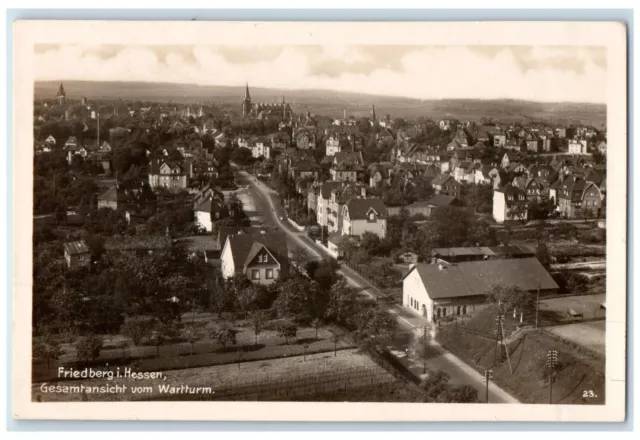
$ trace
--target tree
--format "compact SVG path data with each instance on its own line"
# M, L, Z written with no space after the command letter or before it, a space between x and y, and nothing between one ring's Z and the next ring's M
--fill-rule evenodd
M100 356L100 352L102 347L102 338L97 335L89 335L80 338L75 344L76 352L76 356L77 360L82 362L87 363L96 359Z
M357 327L354 334L355 338L360 344L362 348L372 348L378 346L383 340L391 337L397 328L397 322L394 316L374 303L371 305L363 305L356 319L356 323Z
M292 338L296 336L298 328L294 322L287 320L278 323L277 328L277 332L278 336L286 338L287 346L289 343L289 338Z
M124 324L122 325L121 330L122 335L130 338L135 346L139 345L143 338L149 335L152 328L151 321L147 318L137 317L133 317L126 320Z
M190 352L190 356L193 356L194 346L197 341L201 340L204 336L201 330L195 326L191 325L185 329L183 335L185 339L189 342L191 351Z
M305 265L309 259L309 255L304 249L300 247L296 247L291 253L290 260L294 267L298 270L300 270L305 267Z
M429 346L431 342L431 336L427 331L426 326L423 332L413 343L413 349L415 357L419 360L423 360L423 374L425 374L427 369L426 365L430 355Z
M255 160L252 156L252 151L249 149L244 147L240 147L232 151L231 156L231 160L241 166L250 165Z
M437 401L439 395L446 392L448 388L448 384L450 378L448 374L441 370L440 370L431 374L422 382L421 386L425 392L427 398L431 401Z
M322 324L322 320L319 318L317 317L313 319L311 323L312 325L315 329L315 339L318 340L318 331Z
M339 342L343 339L344 335L338 331L334 331L331 337L331 340L334 344L334 357L338 356L337 355L337 346Z
M521 322L533 317L535 313L536 301L535 296L526 291L516 286L506 286L496 285L487 295L487 301L492 304L497 305L501 314L513 311L520 314Z
M43 360L47 363L47 368L50 368L51 361L57 360L63 353L63 352L59 343L49 332L44 335L34 344L33 351L33 357Z
M448 385L447 389L443 392L439 394L436 400L437 402L446 403L476 403L479 401L478 396L478 390L470 385Z
M221 327L223 328L215 328L210 334L211 339L215 339L218 344L219 345L224 348L227 344L232 343L230 344L236 345L237 342L236 337L237 331L233 328L226 326Z
M264 319L260 311L256 311L252 313L251 320L252 329L255 336L254 345L257 345L258 335L263 332Z
M366 252L370 255L376 255L380 253L381 247L381 242L380 237L376 234L368 231L361 235L361 241L360 248Z
M156 357L160 357L160 347L170 341L177 333L177 329L173 323L164 323L160 322L154 327L151 339L156 347Z

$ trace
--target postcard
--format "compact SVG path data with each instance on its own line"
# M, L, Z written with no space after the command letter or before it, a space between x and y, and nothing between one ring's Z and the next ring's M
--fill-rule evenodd
M627 198L626 27L618 22L191 22L19 21L14 24L13 195L13 414L20 419L311 421L624 421L626 406L626 240Z

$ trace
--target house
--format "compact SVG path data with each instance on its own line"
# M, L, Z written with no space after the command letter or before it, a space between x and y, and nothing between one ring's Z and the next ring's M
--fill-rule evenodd
M302 179L311 179L309 178L317 179L322 168L315 162L311 159L304 158L302 159L292 160L290 165L288 169L290 177L295 180Z
M365 173L364 163L361 151L355 152L349 152L343 151L334 154L330 170L331 180L336 181L354 182L363 180Z
M458 197L461 192L461 187L460 183L455 180L451 175L443 174L439 174L432 180L431 184L436 194L440 194L447 195L453 197Z
M97 198L97 205L98 209L106 208L114 210L118 210L118 206L123 207L121 206L129 200L129 199L124 190L115 185L111 187Z
M521 176L513 178L512 185L525 191L527 200L532 201L540 202L549 200L549 185L547 181L538 177L532 177Z
M173 190L186 189L188 182L188 176L190 176L192 171L192 166L190 162L180 163L176 161L162 158L153 158L150 163L148 180L151 188L156 188L161 187Z
M252 157L256 158L260 158L271 159L271 146L267 144L262 140L256 140L254 144L249 146L252 153Z
M331 196L329 202L328 213L329 217L327 221L328 225L328 232L339 232L343 231L343 207L350 199L355 197L366 198L366 191L367 187L363 185L343 182L339 182L341 185L331 190Z
M77 138L74 136L70 136L65 143L64 146L65 149L75 149L78 145Z
M557 204L557 209L560 214L567 218L579 218L583 216L589 215L597 218L600 214L603 202L603 196L599 186L591 182L585 180L577 176L568 176L558 185L556 190Z
M318 224L322 227L328 227L330 218L332 218L331 213L330 204L333 190L343 185L343 182L324 181L318 189L317 202L315 209Z
M462 202L456 197L443 194L436 194L429 199L425 202L417 202L413 205L417 204L422 203L426 204L426 215L427 217L431 216L436 209L443 207L457 207L462 206Z
M370 232L375 234L382 238L386 236L388 214L387 209L383 202L378 198L351 198L342 208L343 235L353 235L360 236L366 232Z
M493 199L493 217L497 223L502 223L513 220L526 220L528 212L528 202L525 191L508 183L501 188L494 190Z
M44 142L52 146L55 146L56 144L56 139L51 135L49 135L45 140Z
M507 168L515 162L516 164L517 162L517 156L512 152L507 151L503 156L500 164L503 169Z
M310 150L315 150L316 146L316 135L313 131L309 130L299 130L295 136L296 140L296 144L299 149Z
M280 275L289 273L289 266L286 233L281 232L267 232L259 235L239 234L227 237L221 253L221 269L223 277L228 278L241 274L245 275L252 283L266 285L276 282Z
M84 240L78 240L64 243L64 256L68 269L75 269L81 267L86 267L90 266L91 260L91 252L88 246Z
M380 184L389 184L391 180L393 165L387 162L388 163L375 163L368 166L367 170L369 177L369 187L376 187Z
M587 147L587 141L583 139L571 139L568 144L568 150L569 154L583 155L588 154Z
M596 150L598 150L601 154L606 155L607 148L607 144L606 141L602 140L596 146Z
M347 138L344 134L340 133L331 133L327 138L325 142L326 151L325 156L333 156L337 153L344 151L351 151L351 146Z
M479 311L487 305L487 295L495 286L516 287L532 294L557 294L558 286L550 275L536 258L517 258L512 259L463 262L452 264L443 261L438 264L418 264L413 266L403 278L403 306L412 313L425 318L432 323L449 316L459 316L470 315Z
M291 142L291 138L289 134L285 132L279 131L268 135L268 139L273 149L282 150L286 149L286 148L290 147Z
M229 216L229 210L223 199L215 192L210 192L206 198L200 200L196 207L194 209L194 219L196 224L207 232L212 232L214 222Z

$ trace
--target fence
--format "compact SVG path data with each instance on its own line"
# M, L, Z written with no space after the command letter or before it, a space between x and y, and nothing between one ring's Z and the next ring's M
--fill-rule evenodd
M236 401L241 400L262 401L289 400L294 397L304 396L311 399L314 395L335 392L339 392L393 382L397 379L378 366L370 366L368 367L352 367L342 368L310 375L301 373L294 377L263 378L259 380L248 382L238 385L231 383L222 385L218 384L213 388L215 393L211 395L193 395L153 396L148 400L211 400Z

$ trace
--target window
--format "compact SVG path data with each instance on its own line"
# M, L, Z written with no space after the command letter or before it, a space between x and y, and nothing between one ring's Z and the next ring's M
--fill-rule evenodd
M375 219L375 213L371 212L369 215L369 219L370 221L374 221Z
M268 262L268 256L269 255L265 254L263 256L263 262L266 263Z
M447 309L445 308L442 309L443 315L443 317L447 315Z
M254 280L259 280L260 278L260 271L257 269L253 269L251 275L251 279Z
M462 309L462 314L465 315L467 314L467 307L465 304Z
M457 306L457 315L460 316L461 312L461 307L459 306Z
M273 279L273 269L266 269L266 279Z

